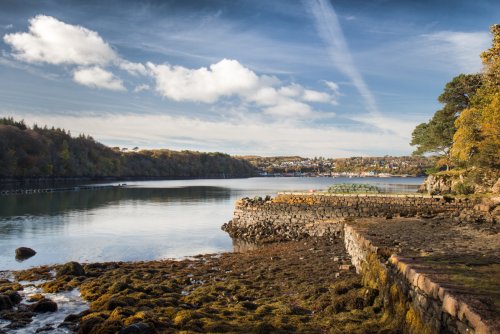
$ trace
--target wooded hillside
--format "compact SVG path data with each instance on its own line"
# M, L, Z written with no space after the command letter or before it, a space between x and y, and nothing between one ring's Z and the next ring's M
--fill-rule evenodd
M65 129L41 127L36 125L29 127L22 121L16 121L11 118L0 118L0 178L85 177L141 177L192 178L205 177L213 178L220 177L246 177L254 175L255 169L249 162L221 153L205 153L190 151L152 150L143 150L135 152L124 152L117 148L110 148L96 141L92 137L81 135L73 137Z

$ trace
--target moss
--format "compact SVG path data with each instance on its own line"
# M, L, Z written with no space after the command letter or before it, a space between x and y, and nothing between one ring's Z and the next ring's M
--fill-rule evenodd
M359 276L354 276L349 278L342 280L337 281L330 286L330 290L335 294L339 295L344 294L353 289L362 287L363 286L361 280Z
M427 334L431 334L435 333L435 331L423 321L419 314L415 311L413 307L410 307L405 317L405 323L411 334L412 333Z
M54 269L48 266L42 266L40 267L33 268L26 270L20 271L16 271L13 273L17 281L30 281L45 280L49 280L53 278L52 271Z
M203 314L200 313L192 310L182 310L178 312L177 312L173 319L173 322L176 326L181 327L185 325L189 322L193 320L202 318Z

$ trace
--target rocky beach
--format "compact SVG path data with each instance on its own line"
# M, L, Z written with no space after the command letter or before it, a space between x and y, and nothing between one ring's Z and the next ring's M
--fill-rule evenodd
M11 320L10 324L0 329L6 332L27 326L38 313L37 305L47 305L51 302L39 295L21 300L17 291L23 287L15 281L45 281L40 285L44 292L53 293L78 289L90 308L78 314L68 315L63 322L42 328L37 332L48 332L65 329L82 333L157 333L196 332L285 333L295 332L306 333L338 333L397 332L397 325L384 313L381 299L377 290L363 286L360 275L356 274L341 240L324 237L269 245L244 253L228 253L198 256L180 261L172 260L145 262L123 262L79 265L74 263L52 267L41 267L14 273L15 280L1 280L0 289L2 296L10 296L14 308L1 310L1 318ZM40 299L34 304L26 305L26 300Z

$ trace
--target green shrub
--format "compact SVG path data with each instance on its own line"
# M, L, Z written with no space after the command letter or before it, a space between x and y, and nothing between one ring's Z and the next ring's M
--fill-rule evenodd
M454 185L452 190L457 194L462 195L466 195L474 193L474 187L463 182L461 182Z
M329 193L339 194L340 193L380 193L380 191L376 186L365 184L336 184L329 187L328 190Z

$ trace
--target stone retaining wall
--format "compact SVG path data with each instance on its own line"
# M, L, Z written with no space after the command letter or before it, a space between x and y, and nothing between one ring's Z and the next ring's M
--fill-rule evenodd
M388 258L388 254L385 249L378 248L367 239L357 232L355 227L345 224L344 242L347 250L357 271L363 275L364 283L370 287L378 289L384 298L384 306L392 318L397 318L406 332L411 333L462 333L491 334L496 332L490 327L487 322L478 315L471 306L460 300L446 289L434 282L426 275L411 265L411 260L392 255Z
M350 195L303 193L279 193L277 197L270 199L240 199L236 204L233 219L228 223L223 225L223 229L234 238L256 241L271 241L294 240L313 235L322 235L329 233L338 236L342 235L342 222L346 219L358 217L407 217L415 216L430 217L438 215L449 217L459 217L461 212L474 209L478 202L473 200L447 198L440 196L410 195L382 195L378 194ZM461 220L468 219L462 215Z
M384 299L385 310L389 319L396 319L406 333L495 333L491 328L468 304L459 301L447 290L438 285L423 273L412 267L411 262L395 255L392 249L374 246L370 240L356 231L354 219L376 217L392 218L401 217L420 217L424 218L439 217L460 224L469 222L498 223L499 205L476 199L459 199L437 196L413 195L350 195L302 193L280 193L275 199L241 199L236 204L233 219L223 227L232 237L253 242L262 242L288 240L296 240L307 237L328 235L342 238L357 272L361 273L365 284L380 291Z

